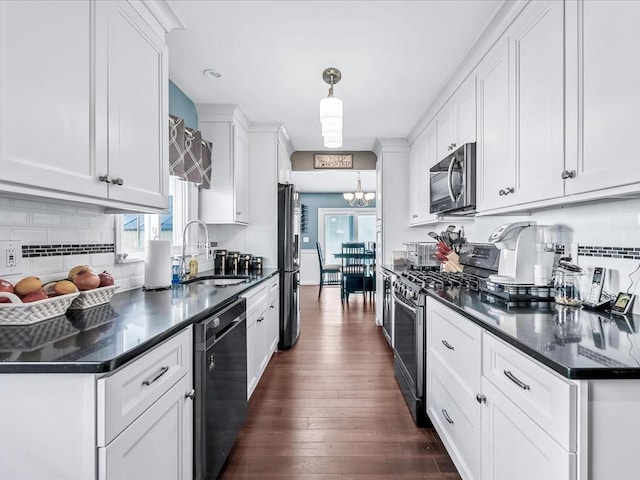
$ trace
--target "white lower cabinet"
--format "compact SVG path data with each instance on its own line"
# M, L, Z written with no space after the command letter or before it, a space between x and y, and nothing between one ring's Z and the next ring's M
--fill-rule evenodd
M112 374L97 381L97 401L98 423L98 480L151 478L156 479L191 479L193 471L192 461L193 453L192 436L193 412L191 367L193 362L192 329L188 328Z
M427 299L427 365L426 369L427 413L460 474L465 479L504 480L572 480L587 477L584 472L578 477L579 430L586 427L588 407L585 394L580 395L580 384L562 377L486 331L475 323L436 300ZM579 429L579 400L585 401L582 406L582 425Z
M467 479L481 479L481 406L476 397L480 392L481 367L478 359L481 355L481 329L462 316L436 301L429 299L427 303L427 412L461 475Z
M482 379L482 389L487 401L482 413L482 454L483 478L497 480L570 480L576 478L576 454L565 450L529 417L511 400L485 378Z
M191 377L186 375L112 441L108 446L98 448L99 480L124 479L137 480L143 478L163 479L170 480L191 478L193 470L192 463L192 422L193 402L186 394L191 388Z
M275 276L267 282L261 284L243 295L246 299L247 306L247 398L250 398L277 347L279 335L279 277Z

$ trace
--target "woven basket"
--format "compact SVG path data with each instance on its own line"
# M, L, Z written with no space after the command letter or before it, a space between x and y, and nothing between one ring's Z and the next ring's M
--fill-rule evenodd
M69 307L70 310L78 310L90 308L102 304L108 303L115 292L119 287L119 285L113 285L111 286L107 286L81 292L74 300Z
M62 295L28 303L0 303L0 325L28 325L64 314L73 301L79 294L79 292Z

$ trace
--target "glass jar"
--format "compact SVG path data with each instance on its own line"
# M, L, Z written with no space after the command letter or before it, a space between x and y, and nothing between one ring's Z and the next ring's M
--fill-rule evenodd
M569 343L580 342L582 335L582 327L580 313L581 310L562 305L556 305L553 321L553 329L556 340L560 343Z
M555 273L554 286L555 294L554 298L556 303L563 305L574 306L578 306L582 304L582 293L581 289L582 279L584 275L584 270L574 265L565 264L561 264Z

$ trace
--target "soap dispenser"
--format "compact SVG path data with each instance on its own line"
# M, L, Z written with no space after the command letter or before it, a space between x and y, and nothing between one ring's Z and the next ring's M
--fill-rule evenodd
M198 263L195 255L192 255L191 259L189 263L189 275L191 278L195 277L198 273Z

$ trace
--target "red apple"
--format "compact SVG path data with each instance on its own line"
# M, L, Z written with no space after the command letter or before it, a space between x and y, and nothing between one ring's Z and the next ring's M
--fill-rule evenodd
M105 270L102 273L98 274L100 281L99 287L109 286L114 285L114 279L112 275Z
M14 293L14 287L12 283L11 285L11 282L1 279L0 280L0 292L3 292ZM0 297L0 303L9 303L10 301L8 298Z
M47 294L46 294L42 288L41 288L22 297L22 301L23 303L27 303L46 299L48 298Z

